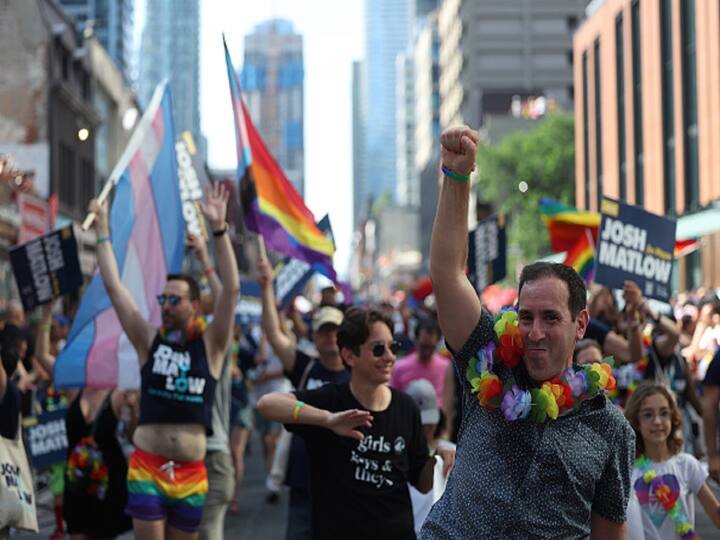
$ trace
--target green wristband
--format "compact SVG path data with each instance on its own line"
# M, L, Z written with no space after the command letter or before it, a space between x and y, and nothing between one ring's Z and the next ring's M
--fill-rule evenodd
M102 236L96 239L96 245L99 245L110 240L110 237L106 235L107 236Z
M470 180L470 175L462 175L451 170L442 164L441 169L444 175L454 180L466 182Z

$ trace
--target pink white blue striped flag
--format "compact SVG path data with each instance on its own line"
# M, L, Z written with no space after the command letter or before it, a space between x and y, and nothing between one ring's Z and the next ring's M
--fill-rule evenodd
M181 270L184 253L184 222L178 180L170 90L166 83L160 83L148 107L111 176L115 181L115 192L109 218L112 244L123 283L131 293L143 317L155 325L160 326L161 316L156 297L163 289L167 274ZM138 388L140 380L136 353L123 331L97 270L83 296L66 345L57 360L53 378L57 387L107 387Z

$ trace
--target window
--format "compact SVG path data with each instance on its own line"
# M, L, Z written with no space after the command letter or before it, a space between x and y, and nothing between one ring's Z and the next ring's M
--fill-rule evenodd
M671 0L661 0L660 24L661 44L661 75L664 152L664 185L664 210L667 215L675 215L676 195L675 183L676 179L675 168L674 107L673 75L672 38L672 11Z
M59 176L57 180L57 189L61 203L70 208L74 208L76 198L75 195L75 156L73 151L63 143L59 143Z
M617 88L618 144L619 166L619 191L620 199L627 200L627 163L625 122L626 118L625 107L624 53L624 26L622 12L616 17L616 74Z
M585 209L590 209L590 188L589 153L589 135L588 106L588 80L587 51L582 52L582 79L583 101L582 106L583 114L582 118L583 126L583 132L584 178Z
M601 86L600 82L601 74L600 42L597 38L594 43L594 78L595 100L595 119L596 175L596 192L597 212L600 209L602 196L603 167L602 150L602 130L601 107L602 100L601 95Z
M81 201L89 200L94 197L95 191L95 179L93 166L89 160L83 159L81 162L81 173L80 177L81 181L80 186L80 193Z
M634 116L634 129L633 129L635 152L635 204L641 206L644 204L644 174L643 133L642 92L642 76L640 30L640 4L639 0L635 0L632 5L631 11L632 50L633 94Z
M699 249L685 256L685 290L691 290L700 287L702 284L701 251Z
M699 208L699 181L698 160L697 119L696 41L695 28L695 0L684 0L681 4L681 32L683 63L682 75L684 92L683 97L684 124L683 128L685 143L685 179L684 186L686 210L693 210Z

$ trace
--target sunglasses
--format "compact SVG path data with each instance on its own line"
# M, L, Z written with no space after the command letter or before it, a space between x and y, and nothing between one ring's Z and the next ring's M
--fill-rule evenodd
M372 346L371 350L374 357L378 358L384 355L387 347L393 355L397 354L401 348L401 344L397 341L393 341L388 347L385 343L378 343Z
M160 306L164 306L167 302L168 304L173 307L177 306L181 301L182 299L180 296L172 294L170 295L161 294L156 297Z

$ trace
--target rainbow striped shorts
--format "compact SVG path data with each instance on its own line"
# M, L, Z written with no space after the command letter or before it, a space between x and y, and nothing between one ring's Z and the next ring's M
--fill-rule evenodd
M207 471L203 460L188 462L173 461L136 448L130 457L128 472L128 501L125 511L131 517L143 520L154 521L167 519L167 524L180 530L191 533L196 532L200 526L203 508L208 490Z

